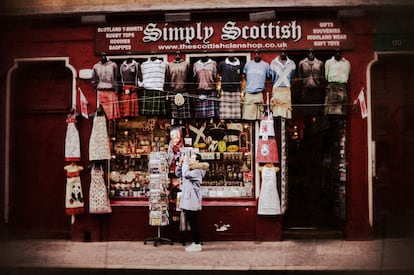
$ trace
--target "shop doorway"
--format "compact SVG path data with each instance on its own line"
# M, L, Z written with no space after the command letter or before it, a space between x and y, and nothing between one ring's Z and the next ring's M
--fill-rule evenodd
M283 228L284 238L341 238L346 215L346 179L347 175L346 166L346 133L347 121L346 116L332 115L324 115L323 99L320 105L305 103L301 81L297 68L295 77L291 87L293 108L292 119L286 122L288 180L287 209L284 217ZM317 51L314 55L324 63L334 55L334 51ZM298 64L308 53L290 53L289 57ZM325 83L321 84L321 99L325 96ZM343 57L347 58L345 52Z
M55 61L39 62L30 60L30 62L22 62L12 73L10 81L10 165L9 196L10 200L9 221L10 234L19 237L70 237L70 219L65 213L65 195L64 150L66 127L66 116L71 110L73 73L66 67L64 61Z
M414 236L414 205L412 201L414 196L414 145L414 130L413 126L414 110L414 92L412 82L414 75L412 68L414 60L414 53L409 54L379 54L378 61L372 66L371 75L372 95L372 123L373 139L375 143L375 169L373 182L374 204L374 231L378 236L387 237L399 237Z

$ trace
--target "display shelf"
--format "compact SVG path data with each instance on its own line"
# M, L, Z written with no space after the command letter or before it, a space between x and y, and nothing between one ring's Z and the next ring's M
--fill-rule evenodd
M118 207L116 206L122 207L126 206L135 207L148 207L149 203L147 198L133 199L135 198L124 198L121 200L116 200L118 199L111 200L111 206Z
M203 197L225 198L238 197L253 197L253 175L251 165L251 152L222 152L220 153L215 153L214 158L210 158L206 160L210 165L210 169L207 173L203 181L202 191Z
M144 245L148 242L153 242L154 246L161 244L173 244L172 240L161 237L161 227L169 224L169 190L168 167L167 161L168 157L166 152L152 152L149 157L148 169L150 174L149 193L149 225L157 227L157 236L153 238L144 239Z

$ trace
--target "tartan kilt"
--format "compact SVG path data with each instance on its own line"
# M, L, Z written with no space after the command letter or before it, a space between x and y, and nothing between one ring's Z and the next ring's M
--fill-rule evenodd
M194 103L195 111L195 118L208 118L217 117L218 113L218 107L216 94L216 90L208 90L202 91L198 90L196 96ZM199 99L200 95L205 95L207 99Z
M221 93L219 104L219 117L222 119L241 119L241 102L240 91L226 91L222 90Z
M185 100L183 105L179 106L175 104L175 96L178 92L169 92L167 98L167 102L166 109L167 117L175 119L190 119L191 117L191 107L189 94L187 92L183 92L181 93L183 96Z
M120 105L119 103L121 117L134 117L138 116L138 108L139 110L138 101L138 97L137 92L135 87L133 87L123 86L121 95L120 96ZM129 94L124 93L126 89L130 90Z
M102 105L102 107L105 113L108 120L120 118L120 113L119 106L118 95L115 91L109 90L97 90L97 98L98 104Z
M166 96L165 96L163 91L155 90L150 90L144 89L141 96L140 95L139 106L139 111L141 115L165 115L166 113Z

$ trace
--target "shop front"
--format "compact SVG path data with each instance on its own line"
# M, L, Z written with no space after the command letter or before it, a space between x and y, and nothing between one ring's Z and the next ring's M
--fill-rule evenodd
M188 232L182 230L182 212L176 207L180 196L181 178L175 173L185 155L197 154L210 165L202 184L201 236L203 240L238 240L277 241L287 237L284 233L293 230L308 231L327 230L342 238L369 238L371 229L368 216L367 151L367 128L363 106L367 67L373 56L370 21L365 18L305 17L297 19L293 14L286 14L283 20L256 22L237 20L198 21L181 23L151 22L116 22L101 25L46 27L23 29L21 37L11 38L17 45L8 54L7 100L9 144L10 152L5 157L11 168L7 173L5 215L14 231L27 236L39 235L53 224L58 235L67 235L74 240L150 240L164 237L176 242L188 239ZM42 150L36 154L34 168L21 173L21 164L28 164L26 151L33 152L33 143L44 143L48 135L55 140L52 162ZM35 127L27 126L23 132L18 125L31 125L33 116L52 118L49 125L58 125L59 133L37 134ZM37 188L22 179L31 177L42 186L43 210L33 206L39 201L26 197ZM48 104L40 104L20 107L19 96L25 96L48 100ZM51 209L51 220L36 224L36 216L43 215L45 208ZM54 79L40 83L32 72L37 67L39 76L46 81L48 72L54 71ZM26 92L23 82L36 86L36 97ZM51 84L61 78L66 80L53 84L52 89L62 97L49 97ZM30 144L19 138L22 134L36 136ZM42 171L55 183L44 183ZM55 196L47 197L52 185ZM23 197L20 193L21 187L28 191ZM25 210L33 207L33 213L29 215Z

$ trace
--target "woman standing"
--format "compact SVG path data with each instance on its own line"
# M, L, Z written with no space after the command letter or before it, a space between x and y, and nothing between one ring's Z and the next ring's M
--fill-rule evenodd
M202 180L206 173L210 164L201 162L201 155L197 154L193 154L190 158L186 155L182 158L181 164L177 168L176 172L177 176L182 178L182 183L181 188L182 194L179 206L185 213L185 217L191 228L190 230L193 243L184 249L188 252L197 252L202 251L202 248L200 240L199 219L199 213L202 207L202 197L201 188Z

